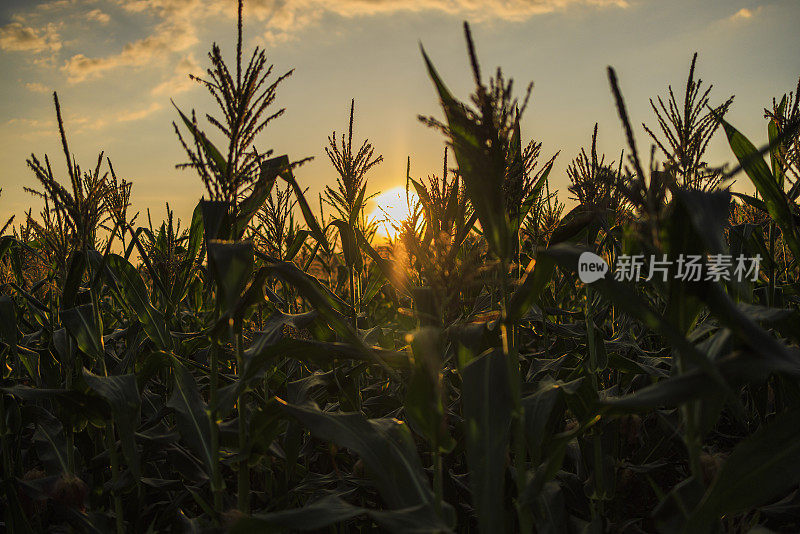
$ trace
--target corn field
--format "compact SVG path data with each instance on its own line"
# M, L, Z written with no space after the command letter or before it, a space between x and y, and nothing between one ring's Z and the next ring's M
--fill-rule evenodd
M442 135L443 167L428 177L406 176L408 219L392 221L389 244L379 244L377 221L367 215L370 172L383 161L378 149L355 133L356 101L346 131L332 132L326 150L334 179L313 199L303 184L303 155L295 158L256 146L259 134L284 113L275 104L281 83L293 73L276 73L263 50L242 51L240 2L237 54L229 64L214 44L205 76L193 79L209 92L210 112L175 109L174 131L185 152L184 179L201 181L206 190L187 224L168 212L162 223L129 209L137 191L103 153L86 169L73 158L57 94L53 95L63 154L31 158L29 190L45 207L4 225L0 242L0 431L2 458L0 504L5 532L467 532L580 533L625 532L800 532L800 122L797 90L764 103L765 137L752 143L724 118L734 98L721 98L698 78L694 56L685 86L651 101L653 116L644 118L652 150L638 149L617 74L608 68L609 85L628 144L611 158L597 152L597 127L566 168L570 211L553 187L555 155L541 141L524 141L520 122L530 98L498 69L486 80L467 23L464 27L475 92L463 102L450 92L424 47L419 67L427 70L442 116L418 119ZM648 281L620 279L610 272L590 283L580 282L579 259L589 251L613 267L623 258L698 257L704 273L718 256L761 258L759 272L739 281L727 270L717 277L677 278L674 264ZM703 159L713 136L727 137L731 164L717 169ZM753 195L734 191L732 179L755 188Z

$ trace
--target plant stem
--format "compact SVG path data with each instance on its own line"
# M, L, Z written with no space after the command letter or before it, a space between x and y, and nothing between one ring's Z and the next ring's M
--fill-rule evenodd
M776 234L775 223L772 219L769 224L769 256L771 260L770 265L770 272L768 285L767 304L769 306L775 306L775 269L776 263L775 248Z
M685 434L684 438L687 449L689 460L690 471L693 477L698 481L702 483L703 479L702 467L700 461L700 455L702 447L696 420L696 410L697 404L694 402L687 402L681 406L681 410L685 423ZM678 370L679 374L684 373L686 368L683 355L679 355L678 362Z
M238 425L239 451L240 457L238 469L238 508L242 513L249 514L250 477L248 463L248 458L246 453L248 449L247 437L247 402L246 393L242 392L239 396L237 401L238 415ZM244 364L241 324L239 324L235 335L236 345L237 368L240 378L243 374Z
M436 507L437 511L441 516L443 499L443 475L442 456L439 450L438 443L434 443L433 448L434 472L434 488Z
M348 267L349 274L350 294L351 300L351 304L353 311L353 326L356 332L358 327L357 323L358 313L356 306L356 298L355 277L354 268L351 266Z
M526 449L524 408L521 401L521 379L520 366L515 343L515 324L509 324L507 313L510 296L508 284L508 265L507 260L501 258L501 271L500 276L502 300L501 323L503 350L507 360L509 372L509 384L513 401L513 410L512 419L514 460L517 491L517 501L516 505L520 532L525 533L532 532L532 518L528 509L521 500L526 484Z
M11 461L9 455L9 450L7 438L5 403L4 395L0 393L0 445L2 448L3 474L2 480L4 481L11 478L14 475L11 471ZM3 358L2 364L5 368L5 358Z
M107 428L106 437L111 466L112 481L114 488L112 491L115 516L116 534L121 534L125 532L122 502L121 496L117 487L119 479L119 460L116 448L115 429L113 421Z
M209 411L212 455L212 476L211 485L215 512L218 514L222 512L222 493L224 489L220 470L219 457L219 429L217 419L217 413L218 367L218 344L213 340L210 349L210 380Z

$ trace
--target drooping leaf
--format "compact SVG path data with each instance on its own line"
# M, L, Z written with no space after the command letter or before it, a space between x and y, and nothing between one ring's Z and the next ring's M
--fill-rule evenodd
M62 320L67 330L75 340L80 350L87 354L98 363L104 362L105 354L102 333L94 318L94 313L92 309L92 305L87 304L63 310L62 315Z
M109 254L107 258L107 271L109 285L119 300L121 305L126 305L133 310L147 335L160 350L173 350L173 341L164 315L151 304L149 292L137 269L124 258L115 254Z
M112 376L99 376L83 369L83 379L89 387L109 404L114 421L119 434L123 452L127 460L132 473L137 480L141 473L139 452L135 440L135 432L139 422L140 404L140 399L135 375L131 374Z
M362 459L368 472L373 479L384 501L392 508L399 509L422 505L429 511L429 519L432 523L436 517L433 493L425 475L410 432L405 424L395 419L367 419L360 413L325 413L312 403L297 405L285 403L285 411L299 421L316 437L333 442L354 452Z
M251 241L240 242L213 240L208 242L209 267L213 274L219 292L218 301L221 305L223 314L227 313L234 309L238 301L242 295L252 274L254 262L254 247Z
M323 248L326 252L330 252L330 248L323 230L313 213L306 199L302 190L296 180L290 168L279 175L282 179L291 185L299 206L304 217L305 222L314 238Z
M225 175L227 168L227 163L221 152L211 143L203 132L197 127L196 123L189 119L176 105L175 107L184 123L190 131L199 144L204 150L206 158L211 165L216 175L221 176Z
M262 163L260 169L259 177L247 198L241 201L238 206L238 211L234 223L233 234L233 238L237 240L241 238L253 217L261 207L269 196L273 186L280 173L286 171L289 167L289 159L287 155L283 155L278 157L270 158Z
M356 272L360 272L363 266L362 260L361 256L353 229L347 222L338 219L331 221L330 225L336 226L342 243L342 247L346 264L350 268L354 268Z
M174 410L178 429L186 444L202 461L207 473L211 473L213 464L216 460L211 444L211 426L210 414L205 402L202 398L195 379L183 365L173 359L172 364L174 375L173 393L166 405L170 409Z
M708 529L718 517L738 512L764 504L795 487L800 479L800 441L797 437L798 410L793 410L779 415L772 421L737 445L725 462L686 526L687 532L700 532Z

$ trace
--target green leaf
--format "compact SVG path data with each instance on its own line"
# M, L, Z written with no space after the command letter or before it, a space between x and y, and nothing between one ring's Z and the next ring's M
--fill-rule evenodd
M330 248L325 234L313 213L306 199L302 190L293 175L291 168L289 168L284 172L279 175L283 180L290 184L293 190L299 206L304 217L306 224L315 240L321 245L326 252L330 252Z
M363 211L364 198L367 184L365 183L361 189L353 205L348 217L348 223L350 227L355 227L358 222L358 215Z
M135 433L139 421L140 399L135 375L131 374L112 376L99 376L83 369L83 378L88 386L108 403L121 440L122 448L134 478L138 480L141 474L139 452L136 446Z
M448 432L445 417L445 409L442 398L441 370L442 360L441 333L439 329L429 327L413 331L411 345L414 358L412 373L406 387L405 411L415 428L419 428L427 439L442 452L450 452L457 445Z
M578 379L566 384L560 381L554 381L550 379L544 379L536 391L522 399L522 404L524 408L525 418L526 440L535 464L542 460L542 447L547 437L547 428L553 417L553 413L563 413L563 409L559 411L557 407L563 400L562 396L565 389L570 390L576 387L582 379Z
M204 151L206 158L211 164L215 174L219 177L225 176L227 169L227 162L220 152L208 139L202 131L198 128L196 124L192 121L173 103L180 116L185 124Z
M353 268L357 272L361 271L363 264L361 256L353 229L347 222L336 219L329 224L336 227L339 233L342 244L343 253L345 258L345 262L348 268Z
M516 322L520 320L540 298L541 294L543 290L552 278L555 271L555 263L552 258L541 254L538 257L530 261L526 269L525 277L520 285L514 292L511 297L507 312L509 321Z
M352 316L352 309L337 296L315 278L301 271L292 262L280 262L265 267L273 276L290 284L298 290L326 320L332 329L354 348L362 353L365 358L370 358L373 362L378 364L391 375L395 375L394 371L382 357L380 353L368 347L358 335L352 326L344 320L344 316Z
M614 280L612 276L608 275L590 284L593 289L600 293L624 311L641 322L647 327L657 332L666 338L668 342L693 364L698 366L706 373L732 398L730 389L716 367L693 345L675 327L656 312L638 295L625 285ZM577 272L578 259L582 249L568 244L559 244L548 248L541 253L550 257L563 269L569 272Z
M440 98L440 102L447 120L450 139L458 162L459 174L464 181L467 193L480 221L484 234L491 249L499 258L508 258L510 251L510 224L503 193L503 184L506 167L506 160L499 134L494 124L496 117L481 117L480 121L471 118L466 112L465 106L454 98L441 79L423 48L421 50L429 75L433 81Z
M94 320L94 314L91 305L88 304L63 310L61 315L63 323L69 333L75 340L80 350L95 360L101 367L105 357L105 353L102 336L100 329Z
M16 315L16 307L12 298L3 294L0 298L0 341L8 345L12 353L16 352L18 340L17 320Z
M288 338L276 339L268 335L261 335L244 353L245 362L244 369L233 383L220 389L217 410L220 414L226 414L231 410L239 395L255 384L258 384L266 369L280 358L292 359L321 367L327 367L335 361L350 360L374 362L376 355L388 366L393 369L409 369L409 363L405 353L375 348L370 349L371 355L349 344L344 343L326 342Z
M410 289L408 281L405 277L401 269L397 269L393 261L385 259L377 252L367 240L359 228L355 228L355 233L359 246L369 256L372 261L378 268L386 280L397 290L406 295L410 295Z
M276 533L291 531L306 531L319 530L348 520L359 516L365 513L365 509L350 504L335 495L329 495L299 508L282 510L266 514L254 514L250 517L244 517L238 520L230 530L230 534L250 534L255 532Z
M552 234L550 238L549 246L551 246L568 241L577 241L581 236L585 235L584 232L591 223L596 220L598 214L591 212L587 212L584 206L578 205L565 215L559 222Z
M747 138L722 118L718 117L726 133L731 149L749 178L753 183L761 196L772 218L780 228L787 244L796 258L800 258L800 242L791 212L789 199L779 184L778 178L773 175L759 152Z
M34 432L33 439L37 447L39 457L51 473L69 473L68 460L67 443L63 427L60 421L51 414L45 410L42 409L37 412L37 418L36 431Z
M269 159L261 163L259 177L247 198L246 198L239 203L234 224L233 233L232 237L237 240L241 238L253 217L270 195L273 186L280 173L285 171L289 166L289 159L287 155L284 155Z
M720 397L724 392L717 383L698 367L647 386L629 395L618 397L612 397L598 401L604 414L618 414L634 412L644 412L666 407L676 407L693 400ZM794 376L800 375L800 365L796 365L793 369L789 369L778 360L763 360L753 354L745 352L736 352L714 361L714 366L727 383L742 384L747 383L762 384L772 372L790 372Z
M198 256L201 250L203 243L203 215L202 206L199 202L193 212L192 221L189 230L184 257L178 270L178 275L172 289L170 300L173 306L177 306L187 295L189 288L189 283L196 269L197 265L201 260Z
M254 259L254 249L252 241L237 242L231 241L211 240L208 244L208 252L209 266L216 282L219 293L217 297L224 315L233 310L246 288L253 271Z
M741 193L735 192L731 192L731 195L741 199L750 206L760 210L765 213L769 213L766 204L761 200L749 195Z
M779 140L778 125L774 119L770 119L768 126L768 136L770 147L770 159L773 176L775 177L778 187L783 191L785 178L781 163L781 152L786 149L786 143ZM778 116L783 115L787 101L786 95L784 95L778 107L777 112Z
M120 302L120 305L130 307L136 315L144 331L158 349L168 351L173 349L174 342L171 336L164 314L152 306L148 290L138 270L124 258L115 254L109 254L107 258L107 280L112 292Z
M390 532L402 534L411 533L419 534L426 533L446 533L451 531L448 527L430 516L427 508L419 506L389 511L380 511L370 510L350 504L337 495L327 495L300 508L283 510L266 514L257 514L239 519L230 530L231 534L247 534L253 532L261 532L270 533L275 532L320 530L363 515L367 515Z
M62 295L62 308L69 308L75 306L77 297L86 267L86 255L81 251L74 251L68 260L68 269Z
M670 533L683 532L687 520L691 512L703 496L703 483L691 477L675 485L666 496L665 495L653 512L653 517L659 532Z
M393 508L398 509L421 505L430 511L430 519L436 518L433 494L417 453L415 444L407 425L395 419L366 419L361 413L328 413L320 411L316 405L310 402L300 405L284 404L284 408L288 414L295 418L317 438L335 443L358 454L386 504Z
M697 532L708 530L718 517L743 511L764 504L791 491L800 479L800 442L797 438L797 425L800 412L796 409L779 415L771 422L736 446L725 462L686 526L687 532Z
M230 212L231 208L230 204L224 201L217 201L201 200L199 204L201 211L206 247L211 240L225 240L230 238L232 231L232 225L230 221Z
M295 235L294 239L287 249L284 259L286 261L292 261L302 248L306 240L311 234L311 232L307 230L299 230Z
M186 368L173 357L172 364L174 375L173 393L166 405L174 411L178 429L184 441L194 453L198 455L206 469L206 473L211 473L213 464L216 460L216 456L211 446L211 425L210 414L206 405L201 396L195 380Z
M509 390L508 364L501 349L495 348L487 351L469 362L462 370L462 404L465 429L467 463L470 469L470 486L472 490L473 502L478 514L478 521L481 532L493 532L503 529L505 524L504 511L506 500L504 491L505 469L510 424L513 405Z

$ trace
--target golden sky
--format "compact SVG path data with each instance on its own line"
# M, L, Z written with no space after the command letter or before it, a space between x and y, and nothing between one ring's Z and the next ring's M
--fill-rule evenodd
M698 74L713 85L711 103L721 103L731 94L737 95L728 118L758 145L767 140L763 110L773 98L794 89L800 72L799 1L791 0L761 1L553 0L245 0L245 38L247 47L264 46L277 74L295 68L294 76L280 86L276 104L287 111L260 136L257 147L294 158L315 157L296 174L313 196L335 177L324 151L328 134L346 129L350 98L356 98L356 140L368 137L385 161L369 175L371 193L404 184L406 157L411 156L413 177L441 172L442 138L417 121L417 115L438 114L437 101L418 49L421 41L452 91L465 98L472 88L460 21L470 20L485 75L499 65L523 88L530 80L536 85L523 125L523 136L541 141L544 157L561 150L552 179L566 200L565 166L590 139L594 122L599 122L599 147L612 159L618 159L623 139L605 74L606 65L615 66L634 124L655 123L647 99L665 92L669 83L681 92L693 51L699 51ZM72 151L84 168L92 167L101 149L110 157L119 176L133 181L134 210L151 209L155 221L163 215L166 201L186 220L204 190L195 174L173 168L185 159L170 124L178 117L169 99L185 110L213 111L213 103L203 89L188 80L188 73L201 74L208 64L206 54L215 40L231 58L235 39L235 0L1 0L0 7L0 158L2 162L0 219L38 203L21 188L36 185L24 161L31 153L51 155L57 175L66 176L57 136L51 93L58 90ZM712 144L708 159L717 164L732 159L722 136ZM641 128L636 129L640 147L650 146Z

